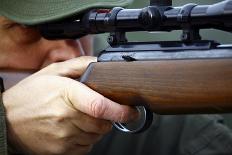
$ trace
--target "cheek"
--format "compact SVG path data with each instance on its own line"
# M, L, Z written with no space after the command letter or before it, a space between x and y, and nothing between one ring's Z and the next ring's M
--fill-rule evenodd
M0 42L0 51L4 53L5 56L3 62L5 63L0 65L0 67L4 68L13 69L30 69L35 70L39 69L41 65L43 62L43 57L44 59L46 52L45 53L45 49L39 48L41 47L37 45L39 44L21 44L21 45L14 42L7 42L6 39L4 44L4 42Z
M23 55L24 55L26 59L25 60L25 64L27 64L28 68L36 69L36 70L40 69L41 65L43 64L44 58L45 58L47 54L47 50L46 47L41 46L38 42L37 44L35 44L28 46L24 48L24 52Z

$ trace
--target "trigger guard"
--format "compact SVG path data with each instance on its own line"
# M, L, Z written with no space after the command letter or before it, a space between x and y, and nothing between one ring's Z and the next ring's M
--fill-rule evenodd
M151 111L147 108L143 106L142 107L142 111L143 109L145 119L144 120L140 126L136 129L135 130L131 130L125 127L123 124L127 124L125 123L113 122L113 126L117 129L123 132L130 133L140 133L144 131L150 127L152 123L153 119L153 112ZM137 105L136 107L138 111L140 110Z

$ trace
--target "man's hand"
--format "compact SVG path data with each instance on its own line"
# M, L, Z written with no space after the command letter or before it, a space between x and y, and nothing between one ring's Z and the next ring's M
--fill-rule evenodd
M64 62L53 64L27 78L3 93L3 100L6 111L8 130L8 139L11 144L27 154L33 154L50 155L55 154L64 155L84 154L89 151L92 145L98 141L102 135L108 132L111 128L111 121L124 122L131 120L137 116L135 110L127 106L120 105L104 97L81 83L67 77L77 78L82 74L89 63L95 61L96 59L92 57L81 57Z

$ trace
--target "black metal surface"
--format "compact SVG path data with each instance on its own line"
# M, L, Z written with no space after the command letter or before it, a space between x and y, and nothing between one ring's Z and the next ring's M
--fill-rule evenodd
M172 41L174 42L140 43L132 43L122 44L110 47L101 52L99 56L98 57L98 61L102 62L107 61L127 61L125 57L129 58L130 56L130 60L136 61L143 60L141 61L154 60L166 60L189 59L204 59L227 58L232 58L232 45L220 45L216 43L208 41L203 41L192 43L188 43L178 42Z

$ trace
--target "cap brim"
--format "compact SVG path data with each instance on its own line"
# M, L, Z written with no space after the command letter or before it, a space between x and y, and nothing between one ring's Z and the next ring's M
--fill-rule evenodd
M125 6L129 5L132 1L133 0L1 0L0 11L0 15L4 16L16 22L29 25L33 25L48 22L57 20L62 19L66 17L72 16L90 8L110 8L116 6Z

